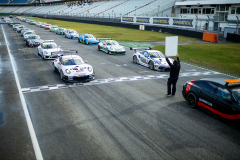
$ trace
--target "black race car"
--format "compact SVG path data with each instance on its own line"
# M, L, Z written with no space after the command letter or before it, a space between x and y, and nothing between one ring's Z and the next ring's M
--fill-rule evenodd
M186 82L183 86L182 96L186 99L188 106L192 108L196 108L198 107L220 118L228 121L236 126L240 127L240 79L237 79L229 80L225 78L207 78L198 80L193 80Z
M40 37L39 35L29 35L26 40L26 45L30 47L35 47L39 46L42 41L43 41Z

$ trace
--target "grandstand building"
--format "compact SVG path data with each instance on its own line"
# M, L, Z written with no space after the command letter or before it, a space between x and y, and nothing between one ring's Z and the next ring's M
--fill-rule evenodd
M148 25L162 25L168 27L180 27L197 30L202 30L204 29L212 31L223 31L226 26L236 27L237 34L239 29L240 5L240 0L196 0L192 1L186 0L185 1L181 0L0 0L0 14L33 15L48 18L66 17L69 19L73 18L78 19L101 20L101 21L113 19L121 21L123 23L132 23ZM174 21L180 24L178 25L174 25ZM187 25L183 25L184 22Z

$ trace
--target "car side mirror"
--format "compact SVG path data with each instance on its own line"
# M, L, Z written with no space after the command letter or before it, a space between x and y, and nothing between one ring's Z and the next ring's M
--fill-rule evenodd
M227 102L231 102L233 101L229 98L227 97L222 99Z
M61 62L58 62L59 65L61 65Z
M87 60L85 60L85 63L87 63Z

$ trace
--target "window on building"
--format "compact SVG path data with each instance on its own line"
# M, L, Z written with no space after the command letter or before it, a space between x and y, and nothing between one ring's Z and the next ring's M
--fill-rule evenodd
M203 8L202 14L214 14L214 8Z
M188 14L188 9L186 8L181 8L181 9L180 13L183 14Z
M198 8L191 8L191 14L198 14Z
M236 7L231 7L231 14L235 14Z
M237 7L236 14L240 14L240 7Z
M220 11L225 11L225 5L220 5Z

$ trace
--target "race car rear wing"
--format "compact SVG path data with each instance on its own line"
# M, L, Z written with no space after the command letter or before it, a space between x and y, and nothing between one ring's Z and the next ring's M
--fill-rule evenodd
M97 39L99 42L105 40L113 40L110 38L97 38Z
M135 48L131 47L130 46L130 50L134 50L135 54L136 52L136 50L151 50L151 47L133 47Z
M73 52L74 53L78 54L78 51L74 50L66 50L64 51L57 51L51 52L52 56L54 53L54 55L58 55L58 57L67 53L71 53L71 56Z

